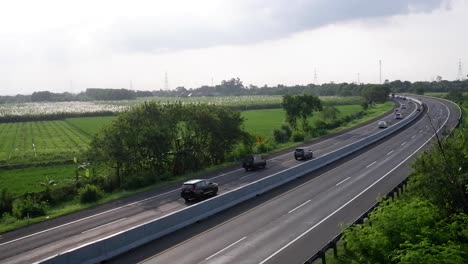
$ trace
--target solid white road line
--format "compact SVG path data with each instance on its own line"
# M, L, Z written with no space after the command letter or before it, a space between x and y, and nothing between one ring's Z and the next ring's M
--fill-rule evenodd
M204 260L208 260L212 258L217 255L233 246L238 243L245 239L247 237L244 237L226 247L223 249L219 251L207 258Z
M309 200L296 207L288 212L288 214L293 212L303 206L311 201L312 200Z
M394 150L392 150L386 154L387 156L394 152Z
M122 218L117 220L116 220L105 224L91 229L81 232L82 234L88 232L98 229L105 226L110 225L112 224L126 219L127 218Z
M264 264L286 248L301 238L321 224L328 219L334 215L353 201L366 192L375 185L390 174L414 155L429 142L430 142L435 135L434 134L427 140L417 149L401 162L396 166L369 186L362 191L350 200L337 209L310 228L290 242L278 250L258 264ZM444 105L448 109L448 114L447 118L442 126L435 132L437 133L443 128L448 121L450 117L450 111L448 107Z
M375 161L370 164L365 167L368 168L374 165L374 163L375 165L377 161Z
M336 184L336 186L340 185L341 184L351 178L349 177L347 177L347 178L343 180Z

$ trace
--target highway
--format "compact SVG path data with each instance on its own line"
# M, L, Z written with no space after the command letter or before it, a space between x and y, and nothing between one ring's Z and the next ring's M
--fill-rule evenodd
M187 206L179 196L179 186L175 186L171 189L167 189L135 200L131 200L127 203L110 208L105 206L54 220L16 231L4 234L0 239L0 262L19 263L39 261L43 259L83 244L88 243L136 225L178 210ZM289 150L288 152L270 157L267 169L247 173L238 167L210 176L212 180L220 184L220 194L259 179L265 177L301 162L294 160L293 156ZM321 156L378 131L377 125L373 122L368 125L355 129L343 134L313 143L310 147L314 152L315 157ZM304 209L314 205L318 201L309 199L296 211L300 212ZM344 177L338 186L345 186L356 181L354 179ZM382 119L388 121L390 125L396 122L391 114ZM411 103L404 113L404 115L415 110L415 105ZM383 166L376 162L369 167L379 168ZM435 109L439 103L429 100ZM218 254L208 260L214 260L223 254ZM249 241L246 236L239 244ZM222 236L226 238L226 243L231 241L229 236ZM389 155L390 160L394 160L394 155ZM436 118L442 118L444 112L440 112L441 116ZM412 143L408 142L408 146L415 146ZM426 135L430 132L420 133ZM348 167L344 166L347 171L349 171ZM331 201L325 200L327 204ZM331 191L327 195L335 192ZM310 191L305 193L314 193Z
M433 140L434 128L441 133L445 127L450 129L455 126L459 117L459 109L453 104L440 100L423 98L428 108L427 114L405 130L353 157L330 168L325 172L313 173L295 184L291 184L259 201L249 201L250 205L243 205L245 209L238 209L241 213L231 215L227 212L216 218L207 220L160 239L113 259L110 263L131 263L139 261L148 263L302 263L339 233L341 224L351 223L375 204L378 197L389 192L408 175L409 164L420 150Z

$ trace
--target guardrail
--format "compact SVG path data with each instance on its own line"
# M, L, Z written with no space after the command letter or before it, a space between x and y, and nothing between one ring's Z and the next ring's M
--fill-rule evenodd
M316 170L364 148L407 126L418 117L420 112L415 111L398 123L379 132L343 147L328 154L276 173L267 177L183 209L98 240L50 257L39 262L46 263L96 263L111 258L182 228L254 197ZM413 98L407 98L413 101L418 104L418 100Z
M329 242L322 248L308 259L304 264L311 264L315 262L320 259L322 262L322 264L326 264L326 253L329 249L333 249L334 258L338 255L337 249L337 245L338 241L343 237L343 231ZM406 178L401 182L386 195L385 194L384 199L386 198L394 200L398 198L399 196L406 188L409 178ZM381 204L381 201L377 202L364 213L354 221L351 225L362 224L372 211ZM457 128L459 126L463 116L463 110L459 107L460 111L460 115L458 119ZM420 100L414 99L412 101L418 102L422 107L426 106ZM343 245L346 251L346 244L344 243ZM450 133L451 134L453 133L453 129Z
M383 199L372 206L355 221L350 225L362 224L369 215L374 209L380 205L381 201L388 201L390 198L394 200L398 198L400 194L402 194L406 187L407 186L408 178L406 178L386 195L383 198ZM337 242L343 237L343 233L341 233L336 236L322 248L318 252L311 256L308 260L303 263L306 264L312 264L320 259L322 262L322 264L326 264L326 252L331 249L333 249L334 258L338 256ZM343 244L345 250L347 245Z

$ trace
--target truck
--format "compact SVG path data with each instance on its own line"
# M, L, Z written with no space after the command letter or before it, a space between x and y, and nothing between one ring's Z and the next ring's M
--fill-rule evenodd
M246 170L244 171L254 170L260 168L265 168L266 166L266 160L263 156L255 154L249 154L245 156L243 160L242 167Z

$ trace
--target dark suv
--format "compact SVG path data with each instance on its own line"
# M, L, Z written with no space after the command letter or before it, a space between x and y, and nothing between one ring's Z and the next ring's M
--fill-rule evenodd
M181 197L185 199L186 203L190 200L192 200L204 198L210 196L214 196L217 194L218 190L218 186L217 184L212 182L205 179L194 179L196 180L191 180L183 183L183 185L181 189Z
M266 159L264 158L260 155L253 154L245 155L242 165L246 172L247 171L251 169L264 168L266 167Z
M313 157L313 152L309 149L302 147L301 148L297 148L294 153L294 156L296 160L302 159L303 160L312 159Z

